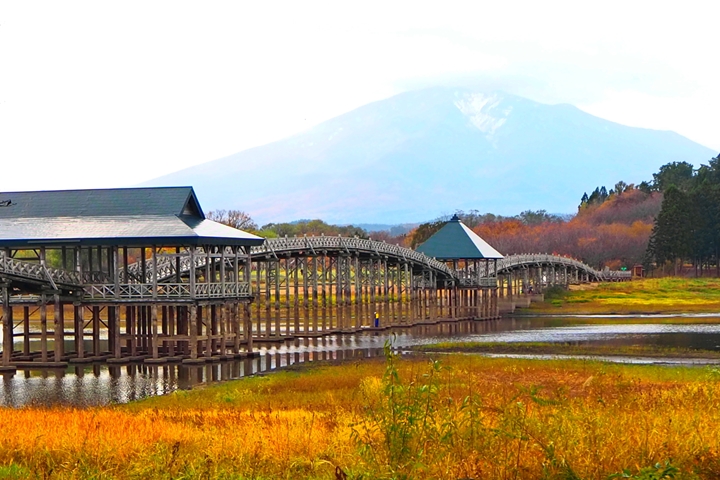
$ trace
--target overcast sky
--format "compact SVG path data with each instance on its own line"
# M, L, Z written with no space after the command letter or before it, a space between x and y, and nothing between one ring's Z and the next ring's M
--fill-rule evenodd
M280 139L364 104L408 90L436 85L463 86L503 90L546 103L571 103L592 114L627 125L675 131L720 153L719 7L710 2L555 1L393 2L316 2L306 0L287 2L135 2L7 1L0 4L0 191L132 186L144 180Z

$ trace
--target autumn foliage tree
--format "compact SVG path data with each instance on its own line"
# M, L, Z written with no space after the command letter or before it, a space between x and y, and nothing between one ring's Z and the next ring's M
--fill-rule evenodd
M576 215L568 219L540 212L531 215L527 211L518 216L480 224L473 230L503 254L544 253L572 256L597 268L629 266L642 262L652 228L653 219L659 210L662 197L658 192L647 193L632 185L616 190L612 190L603 201L599 201L601 196L597 194L593 202L584 202ZM607 191L603 188L596 188L596 192Z
M243 211L237 210L226 210L223 209L210 211L206 215L208 219L242 230L254 231L258 229L257 225L253 220L250 215Z

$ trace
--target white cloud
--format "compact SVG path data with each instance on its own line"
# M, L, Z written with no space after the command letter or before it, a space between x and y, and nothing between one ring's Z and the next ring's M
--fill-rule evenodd
M3 168L0 190L131 185L165 173L278 139L359 106L394 94L408 87L444 83L470 83L487 85L550 102L573 102L590 112L621 123L673 130L720 151L715 114L718 110L715 9L707 2L662 3L632 2L409 2L203 2L4 2L0 7L0 157Z

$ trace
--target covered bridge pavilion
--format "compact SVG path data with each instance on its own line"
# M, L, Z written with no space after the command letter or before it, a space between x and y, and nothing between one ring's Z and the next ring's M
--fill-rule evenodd
M498 315L497 294L497 260L504 258L501 254L464 224L455 214L448 222L427 240L415 249L428 256L447 263L460 275L459 284L454 293L455 297L454 302L465 309L478 309L480 318L488 318Z
M29 363L34 366L60 366L97 360L120 362L143 359L147 362L192 361L199 357L240 355L241 342L251 352L252 338L250 315L250 247L263 244L264 239L207 219L191 187L145 188L20 192L0 193L0 291L2 295L2 367L9 369ZM107 338L100 334L102 326L107 330Z

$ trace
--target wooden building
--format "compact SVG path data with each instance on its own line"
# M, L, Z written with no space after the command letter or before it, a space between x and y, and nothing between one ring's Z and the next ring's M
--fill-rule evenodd
M192 187L169 187L0 193L0 291L2 295L2 367L11 368L32 365L64 366L68 363L101 360L120 362L141 358L148 362L173 360L196 361L199 357L239 355L242 348L252 350L250 311L250 247L264 243L262 238L206 219Z
M460 221L456 214L439 230L422 244L418 246L416 250L428 256L447 263L457 275L458 280L454 288L455 303L471 310L478 310L477 318L492 318L498 316L497 289L497 260L504 258L501 254Z

